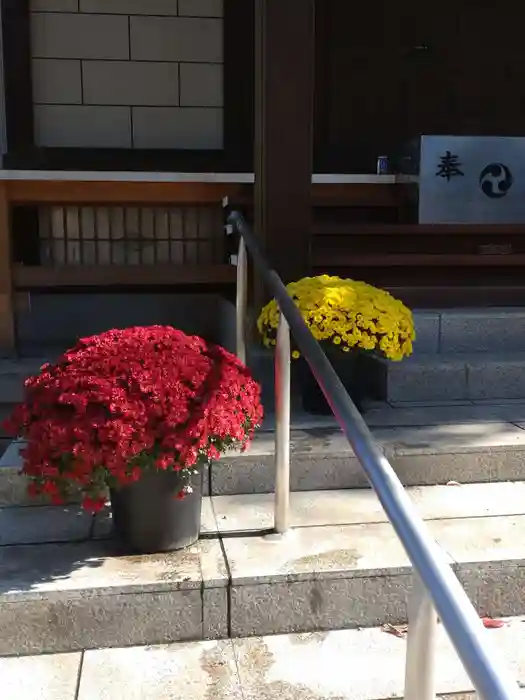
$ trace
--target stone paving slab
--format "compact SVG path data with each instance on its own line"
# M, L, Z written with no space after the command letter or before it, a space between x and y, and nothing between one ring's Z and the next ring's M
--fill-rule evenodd
M334 631L326 633L300 634L237 640L234 645L245 700L314 700L383 700L403 697L406 640L384 633L380 628L350 631ZM465 700L475 697L472 686L443 629L439 628L437 638L437 690L440 696ZM513 676L518 680L525 679L525 664L523 655L516 647L523 638L523 622L514 619L504 628L487 633L487 639L501 650Z
M400 363L388 363L386 397L389 401L464 400L525 398L525 352L475 352L461 353L414 355Z
M87 651L84 656L82 675L79 688L78 700L177 700L243 700L232 643L211 641L191 644L97 651Z
M525 482L494 482L496 483L410 487L406 491L424 520L506 515L525 515ZM318 492L292 492L290 499L290 525L294 528L331 525L348 525L364 523L387 523L388 519L374 491L370 489L350 489ZM217 530L221 533L250 533L273 528L274 494L245 494L232 496L218 496L212 498Z
M525 404L507 404L496 406L445 406L373 409L367 416L373 432L404 484L409 486L445 483L453 479L464 482L502 481L522 479L525 474ZM350 446L338 428L316 427L302 430L291 430L291 487L293 491L304 491L367 487L366 477ZM209 484L206 470L204 492L214 495L232 495L246 493L271 493L275 488L274 435L264 431L257 434L250 448L244 453L229 453L211 465ZM19 473L21 462L19 451L21 443L14 443L0 460L0 505L26 505L30 502L25 491L26 481Z
M271 508L269 501L256 505L254 498L212 500L221 539L212 534L184 552L147 556L119 556L111 539L63 544L13 545L0 547L0 655L51 652L191 640L336 629L404 621L412 571L407 556L371 491L336 493L293 495L292 506L297 528L284 538L259 534L231 537L227 531L247 529L246 523L269 523ZM478 485L437 487L411 490L414 502L427 521L428 530L441 547L444 560L453 566L480 613L515 615L525 611L525 547L524 482L512 484ZM40 507L8 510L34 514L38 523ZM228 524L227 503L234 514ZM351 524L339 522L350 515Z
M302 631L314 631L380 624L394 618L399 621L406 619L407 596L411 580L411 566L389 523L299 528L283 539L266 536L224 538L224 546L231 574L231 630L234 637ZM495 516L426 521L429 532L441 547L444 560L452 564L471 599L482 614L515 615L525 610L525 516Z
M289 536L281 539L270 536L224 538L224 546L231 574L232 585L264 584L278 582L292 582L323 578L330 579L370 576L397 575L410 572L410 563L397 537L389 524L381 523L371 523L348 526L330 526L302 528L292 531Z
M494 417L486 422L477 420L472 416L469 420L425 425L373 428L372 431L405 486L447 483L450 479L471 483L476 482L521 479L525 474L525 430L510 422ZM361 488L368 485L366 477L350 446L340 431L332 429L315 429L291 432L291 490L298 491ZM249 450L243 454L227 455L212 465L210 490L213 496L249 493L271 493L274 489L275 466L273 435L262 433L257 436ZM480 409L480 413L487 413L487 407L455 407L453 411ZM424 414L423 409L409 409L412 414ZM501 411L514 409L514 407L501 407ZM427 411L439 411L436 407Z
M85 651L80 669L81 654L0 659L3 700L77 700L75 693L78 673L81 669L78 700L250 700L398 700L403 696L406 639L387 634L379 628L245 638L231 641L187 643ZM475 700L474 689L441 625L438 629L436 648L436 684L439 697L445 700ZM506 619L504 627L485 631L486 641L492 649L491 657L501 659L517 686L525 683L525 657L523 653L524 622L522 616Z
M75 544L46 544L0 548L0 603L77 597L81 598L133 593L175 591L194 589L222 587L227 586L227 573L219 540L203 540L187 549L165 554L126 556L119 555L112 541L99 540Z
M0 655L8 655L74 651L85 648L109 647L195 639L227 637L227 572L219 540L204 540L184 551L152 556L115 556L112 541L99 540L80 544L48 544L0 547Z
M82 655L81 653L34 656L18 658L0 658L0 676L2 687L1 696L3 700L75 700Z
M16 507L0 508L0 546L7 545L35 544L50 542L61 542L84 541L90 538L94 521L93 516L77 506L54 507L50 506L29 506L24 508Z

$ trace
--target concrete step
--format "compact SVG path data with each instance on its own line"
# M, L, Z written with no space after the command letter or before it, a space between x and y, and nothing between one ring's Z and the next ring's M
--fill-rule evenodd
M377 371L378 398L391 402L423 401L428 402L461 400L466 401L511 399L525 399L525 350L520 352L429 353L425 354L417 353L401 362L382 362ZM263 404L271 408L274 404L273 356L267 352L251 354L250 367L263 388ZM295 377L296 364L292 363L292 389L294 406L300 407L300 379Z
M406 486L442 484L454 479L463 483L517 480L525 477L525 403L510 402L499 405L482 404L477 405L393 406L372 409L364 416L402 481ZM331 419L316 419L298 415L296 424L303 427L292 431L291 488L298 491L323 489L360 488L368 485L361 467L343 435ZM273 491L275 475L273 417L269 416L267 429L257 433L251 447L244 453L229 453L212 465L205 477L205 490L215 495L251 493L268 493ZM0 460L0 504L27 504L26 481L19 473L22 463L19 453L20 444L14 442Z
M386 398L391 401L479 400L525 399L525 352L515 353L479 353L467 354L440 354L416 355L402 362L388 364Z
M380 626L372 629L346 630L307 634L293 634L242 639L87 651L77 653L0 659L0 675L3 681L2 700L157 700L203 700L208 698L240 700L399 700L403 697L406 639L386 633ZM472 686L441 625L438 630L436 648L436 685L439 696L445 700L476 700ZM496 648L520 687L525 684L525 665L522 647L523 618L507 618L503 627L486 631L487 641Z
M443 353L447 354L487 352L491 353L512 352L520 352L525 350L525 308L501 308L467 309L455 308L457 309L433 310L429 311L417 310L413 311L417 338L414 347L415 354Z
M38 373L41 367L47 360L43 358L21 358L17 359L4 359L0 360L0 404L4 406L19 403L23 398L23 385L25 380L32 375Z
M204 498L202 538L196 546L179 553L127 557L116 555L108 512L92 517L80 513L77 507L13 507L0 509L0 655L51 653L98 648L363 627L404 622L412 572L407 557L371 491L293 494L292 519L294 527L289 536L279 539L264 533L271 522L270 499L258 496ZM419 488L409 491L442 550L444 559L453 567L481 615L496 616L520 615L525 609L525 482Z

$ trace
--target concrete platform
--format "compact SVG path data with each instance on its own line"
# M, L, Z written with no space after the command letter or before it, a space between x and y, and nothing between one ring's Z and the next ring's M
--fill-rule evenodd
M86 649L326 630L404 623L412 568L372 491L349 490L344 492L298 493L292 496L292 534L280 539L265 534L272 524L271 500L265 495L205 498L202 523L203 536L198 545L183 552L151 556L119 556L111 539L109 515L83 516L76 507L12 507L0 509L0 656L78 651ZM409 492L441 548L444 559L453 567L481 615L520 615L525 609L525 482L416 488Z
M227 641L215 641L87 651L78 653L14 658L0 658L0 674L3 684L2 700L162 700L335 700L396 700L403 696L406 640L386 633L380 628L334 631L326 633L280 635ZM472 686L441 626L437 636L437 692L445 700L475 700ZM525 686L525 659L522 648L523 618L509 618L503 628L486 631L487 640L503 659L518 686Z

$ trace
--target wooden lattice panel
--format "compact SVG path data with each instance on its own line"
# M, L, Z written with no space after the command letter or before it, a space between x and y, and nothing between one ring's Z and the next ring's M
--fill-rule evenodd
M224 252L222 210L220 206L132 207L110 206L53 206L39 207L39 232L41 264L46 266L65 265L117 265L206 264L223 262Z

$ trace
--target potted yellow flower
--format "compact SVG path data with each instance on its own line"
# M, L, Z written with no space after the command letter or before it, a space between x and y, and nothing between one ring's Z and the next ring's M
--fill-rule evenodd
M373 365L369 359L375 358L398 361L411 354L415 334L412 313L404 304L385 291L363 282L333 276L323 275L315 277L307 277L287 285L287 290L294 300L304 320L314 336L319 341L358 408L362 410L363 400L369 396L373 380L370 375ZM300 385L304 409L311 413L326 414L330 410L305 361L300 366ZM275 347L279 315L277 303L273 299L262 310L258 319L258 329L265 347ZM300 359L300 353L294 348L293 359Z

